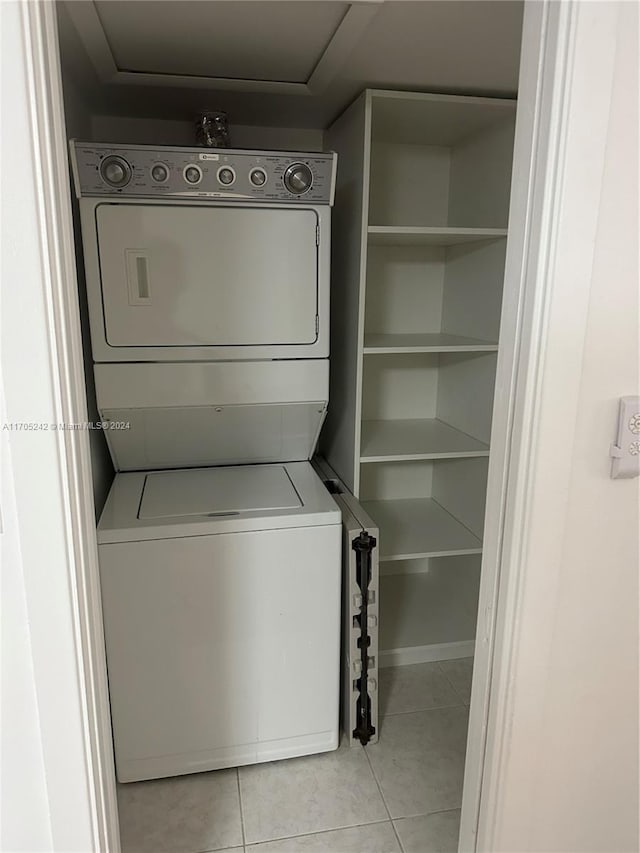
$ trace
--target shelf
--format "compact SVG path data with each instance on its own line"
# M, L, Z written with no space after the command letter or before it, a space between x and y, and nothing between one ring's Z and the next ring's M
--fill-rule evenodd
M446 653L447 647L455 649L468 642L471 646L466 653L472 653L476 627L480 570L479 562L473 566L468 563L446 569L438 568L427 573L380 577L380 627L379 648L381 665L388 663L412 663L454 656Z
M428 498L372 501L363 501L362 505L366 513L370 515L380 528L380 560L405 560L429 557L446 556L481 553L482 547L480 539L473 534L435 501Z
M370 245L423 246L445 246L489 240L496 240L507 236L507 229L428 227L368 226L368 240Z
M494 99L480 97L380 90L372 90L372 140L417 145L450 146L465 142L469 137L482 134L494 125L515 114L516 100Z
M398 461L414 461L435 459L489 456L489 449L486 444L460 431L437 419L407 419L405 420L372 420L362 422L361 445L361 463L368 463Z
M368 354L423 353L454 352L488 352L497 351L498 347L497 343L444 333L396 334L370 333L365 336L363 353Z

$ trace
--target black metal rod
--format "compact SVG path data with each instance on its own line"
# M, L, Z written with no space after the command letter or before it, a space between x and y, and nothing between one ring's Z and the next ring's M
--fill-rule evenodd
M376 732L371 720L371 702L368 690L368 673L369 649L371 641L368 631L368 610L369 590L371 579L371 557L373 549L376 545L376 539L363 530L352 542L352 547L356 554L356 570L358 586L360 590L362 602L360 610L360 636L358 642L361 666L360 677L355 683L359 693L356 709L357 723L352 736L357 737L364 746Z

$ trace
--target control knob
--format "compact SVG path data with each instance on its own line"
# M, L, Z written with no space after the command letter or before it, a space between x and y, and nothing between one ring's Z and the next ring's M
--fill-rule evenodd
M154 182L159 183L163 183L167 181L169 177L169 171L166 165L162 163L157 163L152 166L151 171L151 176Z
M261 167L256 167L251 170L249 177L252 184L257 187L262 187L266 184L267 180L267 175L265 171Z
M125 186L130 182L132 175L132 170L130 165L123 157L115 155L108 155L101 160L99 171L104 182L113 187L117 188L121 188Z
M184 178L187 183L194 185L198 184L202 179L202 172L199 166L191 164L185 167L184 172Z
M313 175L310 168L306 164L300 163L294 163L287 168L284 174L284 183L289 192L295 195L300 195L306 193L311 189L313 182Z
M235 181L236 175L232 168L228 167L221 167L218 171L217 176L220 183L224 185L228 186L232 185Z

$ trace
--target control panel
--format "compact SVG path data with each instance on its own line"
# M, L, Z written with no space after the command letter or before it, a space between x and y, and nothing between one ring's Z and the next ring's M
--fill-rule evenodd
M620 398L619 404L618 425L616 440L611 446L609 454L613 457L611 473L611 477L615 479L626 479L640 476L640 396L627 396Z
M96 196L215 198L230 201L261 201L273 203L309 202L316 204L333 204L337 155L333 153L313 153L256 151L252 150L113 145L100 143L84 143L73 140L71 144L71 157L77 197Z

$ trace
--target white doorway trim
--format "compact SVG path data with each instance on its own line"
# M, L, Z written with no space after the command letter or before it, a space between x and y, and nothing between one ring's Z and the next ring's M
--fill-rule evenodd
M67 151L55 5L52 1L2 4L3 25L16 30L4 68L15 72L16 99L10 104L3 103L3 171L11 161L21 180L11 199L3 198L3 217L16 216L16 234L3 228L3 327L5 356L2 374L8 420L35 422L48 426L36 438L32 432L11 433L10 446L14 475L18 523L53 850L119 852L120 846L100 594L88 431L84 429L59 430L58 424L84 424L88 421L80 328ZM23 130L22 135L7 132L6 121ZM18 290L28 307L11 292Z
M525 4L523 26L518 99L504 291L492 429L474 668L460 833L460 850L476 850L484 767L487 756L487 727L491 700L492 676L496 639L499 589L507 574L515 575L518 565L509 562L504 543L509 533L507 526L509 478L515 475L517 438L515 434L516 396L534 370L537 353L530 349L540 346L540 330L537 340L531 338L535 297L544 298L543 288L534 295L531 266L539 251L541 199L549 179L548 158L556 152L549 152L551 111L559 83L555 59L560 38L560 3L530 2ZM561 35L566 40L566 28Z
M544 738L537 710L544 699L550 632L540 627L551 624L556 601L573 447L589 306L591 274L605 156L616 44L617 4L570 2L525 3L518 116L505 281L505 299L494 412L476 654L459 849L485 851L528 850L529 822L537 820L532 807L537 738Z

